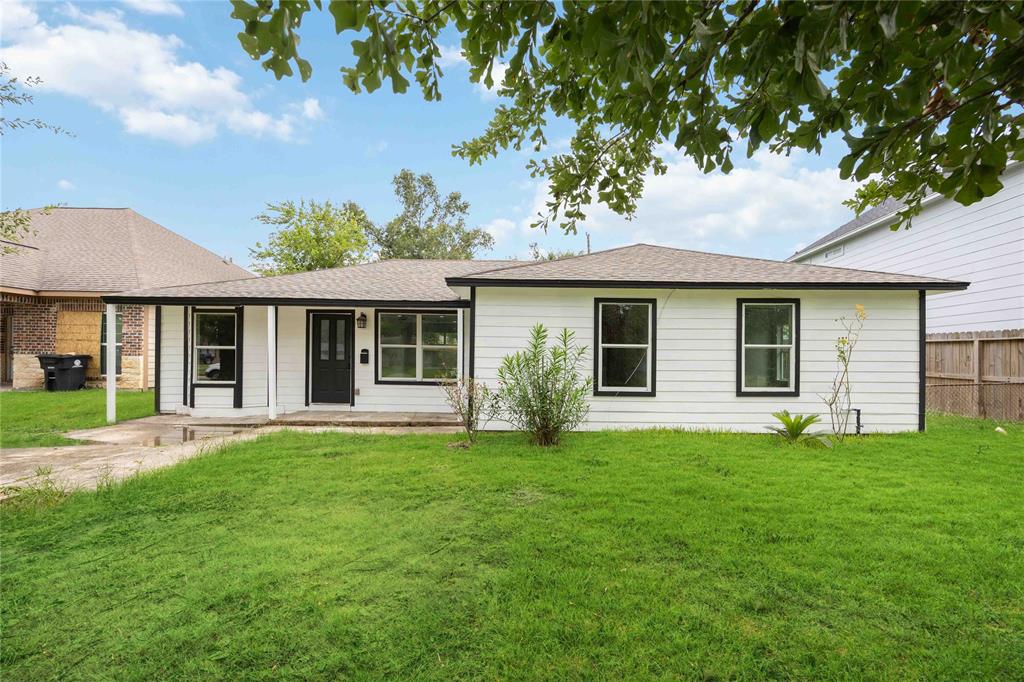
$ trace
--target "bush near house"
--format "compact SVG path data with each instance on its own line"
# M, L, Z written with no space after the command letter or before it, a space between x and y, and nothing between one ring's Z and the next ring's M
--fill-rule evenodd
M529 445L525 435L484 433L471 452L446 448L451 435L391 436L279 433L95 492L76 494L49 510L1 508L4 563L0 660L6 678L221 679L609 679L650 677L692 679L1011 679L1024 671L1024 435L1010 424L1002 436L987 421L956 429L936 417L926 433L849 438L833 450L785 447L772 436L649 431L568 434L553 452Z

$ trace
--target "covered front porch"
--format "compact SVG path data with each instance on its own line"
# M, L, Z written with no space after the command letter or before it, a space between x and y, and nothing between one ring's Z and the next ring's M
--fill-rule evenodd
M297 305L287 301L263 305L210 300L188 305L156 305L156 412L230 427L265 426L269 425L365 427L442 426L458 424L444 400L441 381L463 375L467 366L468 301L405 303L400 307L387 305ZM116 385L107 383L107 422L116 423Z

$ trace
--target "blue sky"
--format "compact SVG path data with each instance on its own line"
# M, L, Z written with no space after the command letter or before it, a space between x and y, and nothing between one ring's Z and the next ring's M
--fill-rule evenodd
M479 167L451 157L451 146L484 128L499 98L470 81L452 36L442 102L425 103L416 89L401 97L386 87L374 94L354 95L342 86L338 68L352 60L348 43L334 35L329 15L312 11L303 28L302 52L315 66L307 84L296 78L277 81L242 51L235 38L241 24L231 19L229 3L132 0L116 3L38 3L1 1L0 55L16 75L43 77L34 105L22 112L71 129L75 138L38 131L15 132L3 138L0 184L4 209L60 203L72 206L126 206L243 265L249 264L248 247L267 236L267 228L252 219L268 202L302 198L359 202L374 220L385 221L398 210L389 181L401 167L433 174L442 191L460 190L471 205L470 223L493 232L497 245L486 257L525 257L530 241L551 248L583 248L583 236L539 232L527 226L545 199L544 187L524 170L528 155L509 151ZM839 180L835 168L843 146L832 142L821 156L774 157L764 152L747 161L741 154L731 175L698 173L690 162L668 151L669 174L651 179L636 218L631 222L595 207L586 226L595 250L639 241L750 256L782 258L851 217L840 202L852 194L853 185ZM549 139L557 148L572 132L564 123L550 130Z

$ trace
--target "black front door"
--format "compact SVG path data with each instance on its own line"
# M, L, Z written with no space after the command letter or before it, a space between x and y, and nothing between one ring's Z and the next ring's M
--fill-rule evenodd
M352 351L353 319L351 314L315 314L311 316L312 333L311 354L311 389L310 402L315 403L350 403L353 365Z

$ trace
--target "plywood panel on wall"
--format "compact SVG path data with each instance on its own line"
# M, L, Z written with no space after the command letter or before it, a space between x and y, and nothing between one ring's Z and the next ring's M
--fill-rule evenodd
M92 356L86 372L87 378L99 378L101 313L97 312L58 310L57 315L55 343L55 353L66 353L87 354Z

